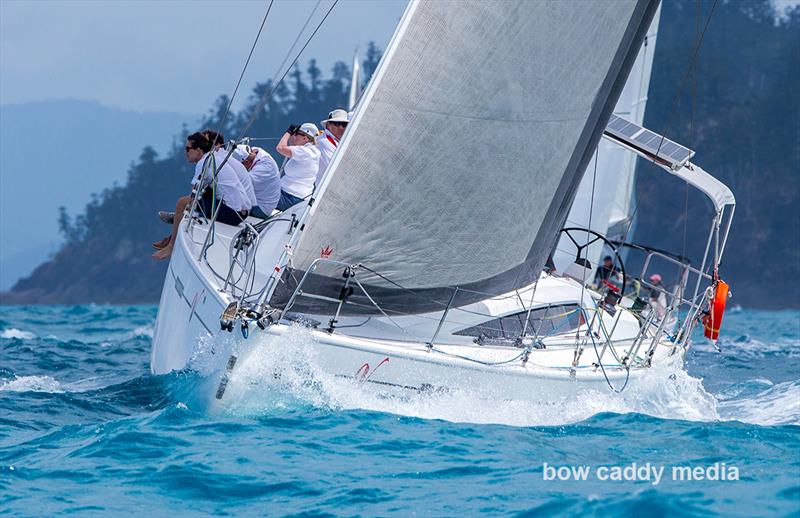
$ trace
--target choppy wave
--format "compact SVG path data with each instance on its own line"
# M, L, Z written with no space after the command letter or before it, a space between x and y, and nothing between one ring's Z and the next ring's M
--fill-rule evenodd
M31 332L13 328L8 329L4 329L0 334L0 338L13 339L31 340L37 337L35 334Z
M61 384L55 379L49 376L23 376L18 378L16 377L10 380L0 384L0 391L23 392L38 392L55 393L64 392Z
M744 383L741 391L732 390L736 395L728 399L725 394L720 395L719 412L722 419L733 420L762 425L800 425L800 381L785 382L777 384L773 384L767 380L754 380Z
M566 397L495 401L471 392L389 393L372 385L326 376L307 333L299 328L279 339L266 340L255 334L246 342L246 355L234 335L199 341L189 370L156 377L147 372L155 307L80 306L3 309L0 346L0 507L11 514L26 515L34 508L50 514L129 514L135 508L148 515L189 514L261 515L265 510L284 515L356 513L403 516L419 512L421 503L430 515L524 515L528 513L641 514L642 510L665 514L790 514L800 500L793 458L800 440L800 374L795 358L800 348L796 315L762 314L747 311L729 315L722 354L701 343L689 353L685 370L659 364L619 395L604 389L580 389ZM745 476L737 485L672 483L655 489L644 483L544 483L541 463L595 465L653 462L660 465L736 464ZM214 398L222 367L232 350L241 356L221 402Z

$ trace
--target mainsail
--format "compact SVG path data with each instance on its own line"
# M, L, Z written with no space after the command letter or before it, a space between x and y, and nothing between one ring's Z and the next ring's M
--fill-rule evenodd
M565 223L566 227L590 228L612 240L619 240L630 234L635 203L635 177L637 158L635 154L602 138L598 145L597 152L588 165ZM614 114L642 126L644 117L657 37L660 14L660 6L655 15L614 110ZM575 259L576 249L567 237L563 235L554 254L556 269L563 270ZM599 263L603 250L602 242L597 241L583 256L595 265ZM578 238L583 236L577 232L573 237Z
M459 288L455 306L524 286L537 278L564 222L579 182L619 95L658 5L657 0L598 0L580 3L544 0L482 1L411 1L319 189L288 269L270 304L283 305L299 279L321 255L349 264L363 264L377 274L359 274L360 282L382 309L418 312L439 309L448 302L455 286ZM308 303L320 304L319 296L337 298L343 285L342 266L321 266L303 284L303 293L319 297L297 300L297 310L312 310ZM363 311L378 311L362 297Z

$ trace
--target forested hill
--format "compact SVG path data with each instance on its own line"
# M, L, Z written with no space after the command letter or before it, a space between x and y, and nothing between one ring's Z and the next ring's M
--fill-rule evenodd
M680 85L688 68L697 31L702 30L713 2L702 2L698 13L696 1L664 2L644 125L660 133L669 127L668 137L698 151L693 161L731 187L737 202L731 237L722 262L721 275L732 284L733 302L744 306L776 309L800 306L800 98L800 8L796 7L778 24L768 1L718 2L705 36L693 75L689 76L679 98ZM688 192L688 218L684 217L687 200L686 185L651 165L641 163L637 171L638 202L636 240L654 246L682 252L685 228L688 257L699 265L707 237L712 206L698 191Z
M645 125L697 150L694 161L729 185L737 197L736 217L721 273L732 285L736 302L747 307L800 307L800 217L797 208L800 197L800 46L800 9L796 9L778 22L768 0L717 3L694 70L684 83L697 33L701 31L713 3L681 0L664 2ZM116 303L157 302L167 265L152 260L150 244L169 230L155 215L156 211L174 207L175 198L186 193L191 173L180 146L161 157L146 147L137 163L129 170L127 185L105 190L76 217L60 213L60 226L66 239L59 253L1 296L4 303ZM647 164L640 164L637 186L636 242L687 253L698 264L711 218L711 205L676 179ZM253 136L277 137L289 123L320 120L331 108L345 105L350 72L345 63L337 63L326 79L312 59L303 72L296 70L281 84L248 133ZM252 113L253 105L272 85L263 82L252 92L249 105L225 124L225 134L235 136ZM202 126L215 128L228 101L222 96ZM379 58L379 51L372 46L363 68L371 73ZM265 141L264 148L274 148L274 141Z

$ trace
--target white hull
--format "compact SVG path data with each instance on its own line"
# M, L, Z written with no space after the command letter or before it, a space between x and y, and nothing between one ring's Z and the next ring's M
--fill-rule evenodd
M572 368L575 350L574 345L559 345L555 342L542 349L532 349L526 363L522 361L523 349L518 347L477 345L465 339L463 344L436 344L431 351L423 341L374 339L304 328L302 347L285 336L300 324L278 323L263 331L252 327L250 339L244 340L237 327L232 333L220 331L219 318L230 300L204 262L195 260L197 244L191 241L187 232L180 232L163 288L153 341L151 368L155 374L199 366L222 377L231 353L238 358L230 376L234 380L238 370L247 371L252 352L265 347L281 349L300 347L303 354L314 358L315 367L327 375L352 379L360 386L421 392L469 389L471 393L495 399L541 399L544 393L549 397L569 394L590 387L609 391L609 383L617 388L634 383L651 370L645 367L631 368L629 372L619 366L609 352L602 355L605 372L597 366L597 355L591 343L585 348L576 366ZM681 354L673 354L671 343L657 345L653 361L663 363L666 359L679 365ZM267 378L278 379L281 373L268 370ZM218 232L220 245L224 244L224 237Z

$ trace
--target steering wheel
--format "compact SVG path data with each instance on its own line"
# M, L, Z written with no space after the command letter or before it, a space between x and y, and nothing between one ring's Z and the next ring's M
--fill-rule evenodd
M627 284L627 277L625 271L624 263L620 255L620 248L609 241L606 237L599 233L590 229L579 227L568 227L560 230L559 234L564 233L575 246L577 250L575 262L583 266L589 261L586 258L581 256L584 250L597 241L601 241L613 251L613 265L619 265L619 270L622 275L622 281L619 293L620 297L624 295ZM580 245L572 234L578 232L584 233L594 237L591 239L587 239ZM613 288L612 284L605 281L606 287Z

